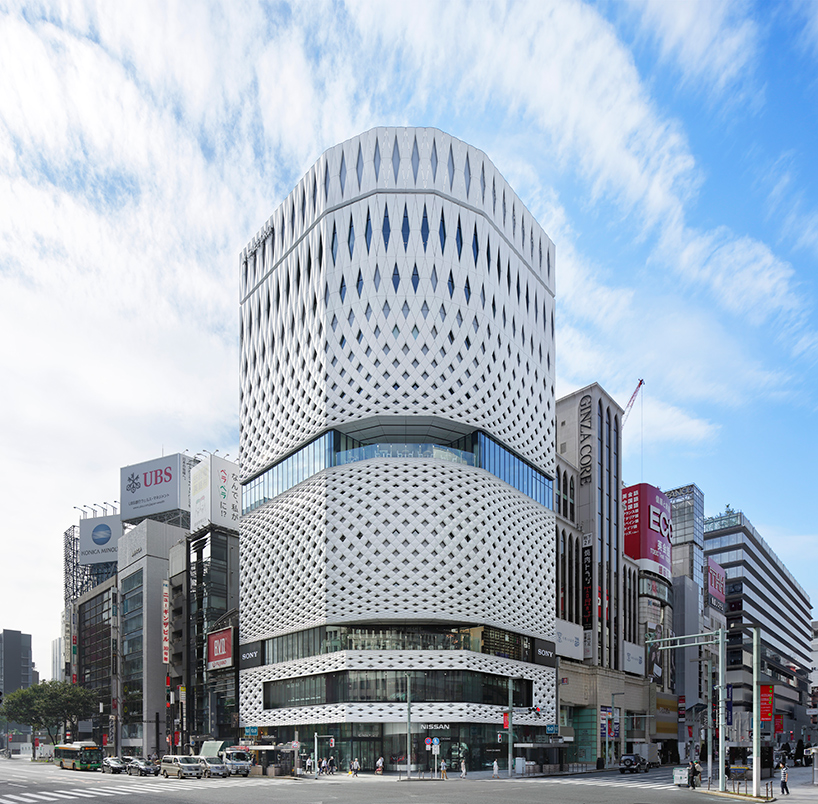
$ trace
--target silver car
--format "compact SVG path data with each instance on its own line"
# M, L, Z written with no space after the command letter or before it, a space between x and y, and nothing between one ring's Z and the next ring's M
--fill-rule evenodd
M218 756L200 756L198 759L204 776L209 778L215 776L226 777L230 777L230 770Z

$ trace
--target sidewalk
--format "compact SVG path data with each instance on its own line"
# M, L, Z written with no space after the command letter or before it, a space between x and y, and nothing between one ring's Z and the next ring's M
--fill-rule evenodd
M794 804L806 803L815 804L818 800L818 785L814 785L812 781L813 767L788 767L788 785L791 795L782 795L780 791L780 772L774 773L772 777L761 780L762 799L754 799L748 794L746 798L754 801L763 799L765 785L772 783L773 800L790 802ZM703 786L698 790L713 795L728 795L734 799L740 798L732 793L732 783L728 782L726 794L720 794L718 790L718 780L714 779L710 789L707 789L707 782L705 778ZM742 792L741 798L745 798L743 794L744 788L744 782L741 783L739 788ZM748 781L747 786L748 791L752 791L752 782Z

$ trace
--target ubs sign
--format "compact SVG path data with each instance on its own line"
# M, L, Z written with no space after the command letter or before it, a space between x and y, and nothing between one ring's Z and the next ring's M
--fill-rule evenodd
M557 661L556 646L554 642L535 638L533 641L533 659L534 663L550 667L557 667Z

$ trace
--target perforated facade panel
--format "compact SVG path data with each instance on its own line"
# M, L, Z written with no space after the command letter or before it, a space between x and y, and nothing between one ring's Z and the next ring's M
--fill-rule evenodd
M554 473L554 246L484 153L434 129L378 128L330 149L319 159L241 255L241 471L246 482L329 429L371 439L439 443L479 429L549 477ZM241 546L241 644L328 624L433 622L484 625L546 640L554 635L554 513L484 469L437 458L390 457L327 468L243 516ZM263 682L344 668L429 669L455 667L531 679L536 701L554 723L554 669L471 651L347 651L241 671L242 715L246 723L262 725L356 719L401 720L406 707L383 703L263 710ZM419 717L495 722L497 707L453 702L449 704L417 704Z

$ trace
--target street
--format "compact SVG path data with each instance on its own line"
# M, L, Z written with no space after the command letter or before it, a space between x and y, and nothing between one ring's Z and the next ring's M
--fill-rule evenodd
M188 780L134 777L62 770L50 764L32 763L26 760L0 760L0 804L32 804L118 798L127 804L141 796L172 803L212 802L216 804L241 804L260 800L318 804L325 802L361 804L474 804L481 801L495 802L501 799L517 804L563 802L567 804L586 804L595 800L619 804L659 804L672 800L677 804L685 804L708 793L672 786L672 768L662 768L637 777L612 772L560 777L492 780L489 773L475 773L462 780L454 773L448 781L398 781L396 776L377 777L368 772L355 778L339 774L331 777L295 779L262 777ZM791 802L816 801L815 789L811 784L811 768L792 768L790 774Z

